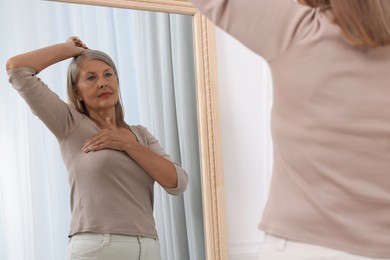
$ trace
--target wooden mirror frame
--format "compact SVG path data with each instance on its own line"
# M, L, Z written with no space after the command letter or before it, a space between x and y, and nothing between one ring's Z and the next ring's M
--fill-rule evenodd
M222 152L220 139L219 108L217 82L217 70L215 52L215 26L210 22L187 0L48 0L51 1L82 4L149 11L163 12L189 15L193 16L193 29L195 54L197 105L201 169L202 192L204 227L206 254L207 260L224 260L228 259L227 248L227 234L226 219L225 198L222 165Z

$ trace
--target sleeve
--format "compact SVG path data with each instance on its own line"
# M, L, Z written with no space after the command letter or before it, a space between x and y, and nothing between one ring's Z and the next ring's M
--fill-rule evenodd
M174 195L180 195L186 190L188 182L188 175L184 169L178 164L172 161L171 157L169 156L161 146L156 138L144 127L140 126L142 129L146 138L147 143L147 147L155 153L172 162L176 170L178 181L178 186L175 188L164 188L169 194Z
M219 27L237 39L250 49L264 58L268 61L273 60L290 48L295 45L317 30L320 24L315 21L318 17L320 10L299 4L295 1L291 0L191 0L196 7L207 17Z
M9 81L12 85L26 102L30 108L33 114L39 118L59 140L67 136L75 127L76 119L82 115L73 109L72 109L53 92L49 89L47 85L40 80L36 75L36 71L31 68L22 68L8 71Z

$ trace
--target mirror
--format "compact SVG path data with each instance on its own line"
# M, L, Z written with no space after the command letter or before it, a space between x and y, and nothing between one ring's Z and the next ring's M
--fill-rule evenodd
M225 211L224 200L224 189L221 162L221 152L219 136L217 89L217 80L214 45L214 30L213 25L206 20L189 2L176 0L140 0L136 1L124 0L91 0L85 1L79 0L77 1L58 1L62 2L95 5L119 8L133 9L156 12L162 12L186 15L192 19L192 34L194 47L195 71L196 106L199 140L200 171L202 183L202 189L203 215L206 259L228 259L226 241Z
M64 187L66 182L65 174L61 175L58 180L51 177L53 172L59 172L60 164L50 164L46 162L62 161L59 151L46 145L50 143L57 145L51 136L42 138L43 126L39 120L32 116L26 105L8 85L5 73L0 73L2 85L0 99L1 114L4 122L0 124L0 258L5 255L13 259L43 259L38 256L44 256L48 259L59 259L45 251L34 247L35 241L44 241L53 245L65 245L66 235L59 237L57 233L66 234L68 230L67 219L68 204L57 195L69 193ZM204 245L206 259L227 259L224 192L219 135L218 110L214 40L214 28L189 2L180 0L140 0L136 1L124 0L80 0L76 1L57 1L64 5L68 3L96 5L126 9L130 9L177 14L189 18L192 43L189 55L193 58L192 72L195 76L191 91L196 94L193 108L195 116L195 126L199 139L194 146L198 145L200 165L201 187L202 208L197 214L203 221ZM3 35L7 35L2 44L0 59L3 66L7 58L22 52L48 45L41 45L40 40L55 43L62 41L72 33L65 24L55 24L50 18L36 22L35 16L50 17L63 14L58 20L69 22L79 25L77 20L82 19L83 14L79 15L73 20L69 20L66 13L53 11L53 9L41 10L36 3L42 0L9 1L1 1L2 25L0 29ZM49 86L57 85L61 92L61 84L66 80L55 76L64 74L67 63L58 66L59 74L50 73L53 77ZM41 204L31 206L32 197L36 201L42 201L51 208L44 211L50 214L42 214ZM119 44L125 45L119 35L106 38L109 45L116 41ZM14 233L16 229L29 233L28 237L20 237ZM93 22L90 27L80 28L87 31L92 29L99 33ZM10 26L9 22L17 15L21 19ZM41 167L46 169L43 183L41 176ZM55 38L48 35L46 28L50 28ZM46 228L49 221L56 231ZM64 255L57 247L54 251L59 255ZM46 83L49 75L41 75ZM122 99L127 93L122 87ZM85 39L87 43L94 44L93 40ZM8 194L18 194L18 198ZM14 239L7 240L9 234ZM20 157L27 158L23 163ZM60 27L64 34L58 33ZM120 71L119 76L126 74ZM49 181L52 185L48 185L45 181ZM105 38L102 44L107 44ZM64 93L58 93L66 98ZM21 243L11 243L17 240ZM104 30L103 35L107 35Z

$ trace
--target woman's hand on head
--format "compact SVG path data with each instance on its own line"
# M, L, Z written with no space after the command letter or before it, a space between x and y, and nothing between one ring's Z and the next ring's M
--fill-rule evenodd
M70 47L74 49L75 53L75 57L76 56L80 54L84 51L88 49L89 49L86 45L86 44L81 41L78 36L73 36L69 38L68 38L66 42Z

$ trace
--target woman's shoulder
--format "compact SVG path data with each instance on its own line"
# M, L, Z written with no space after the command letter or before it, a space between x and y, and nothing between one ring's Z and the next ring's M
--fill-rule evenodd
M270 61L275 59L289 50L315 40L319 37L329 25L329 20L320 9L303 5L291 0L268 0L254 1L226 0L191 0L206 16L218 26L237 39L247 47L267 60Z
M135 124L137 125L129 125L130 129L133 130L137 131L138 132L142 132L146 130L147 128L144 126L140 124Z
M145 145L149 145L153 143L157 142L157 140L153 134L149 131L147 127L140 124L136 125L130 125L130 130L137 136L138 140L145 144Z
M129 125L130 130L135 134L138 140L145 144L149 143L148 142L148 131L146 127L140 124L136 124L138 125Z

